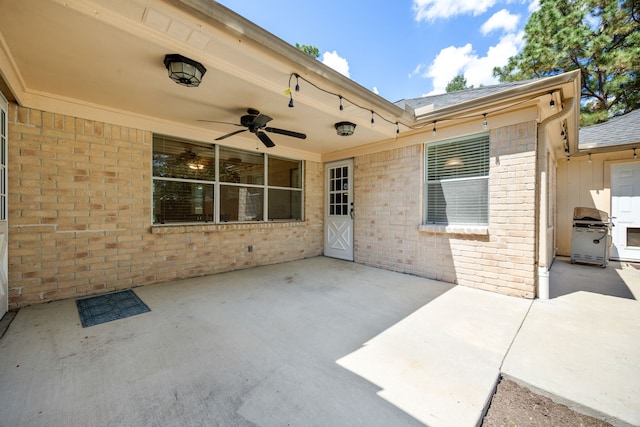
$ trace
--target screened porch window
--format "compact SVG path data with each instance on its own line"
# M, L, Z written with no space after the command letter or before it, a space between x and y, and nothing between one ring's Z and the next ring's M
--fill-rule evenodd
M489 139L489 134L483 134L461 139L451 140L428 144L425 150L426 156L425 163L426 167L425 176L425 224L470 225L488 225L488 213Z
M303 216L303 204L302 161L281 158L264 154L159 136L154 136L153 145L153 220L154 224L209 222L217 223L232 222L283 221L301 221Z

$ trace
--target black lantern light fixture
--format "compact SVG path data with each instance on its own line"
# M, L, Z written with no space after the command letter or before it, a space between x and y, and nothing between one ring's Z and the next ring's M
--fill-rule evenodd
M343 136L349 136L353 134L355 129L356 125L350 122L343 121L335 124L336 131L338 135Z
M164 61L165 67L167 68L169 77L178 84L189 87L197 87L201 83L203 75L206 73L206 68L198 62L178 54L169 54L165 56Z

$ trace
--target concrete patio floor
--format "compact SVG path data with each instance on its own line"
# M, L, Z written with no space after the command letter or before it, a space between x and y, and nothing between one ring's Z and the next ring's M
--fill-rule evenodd
M636 298L640 293L640 270L612 264L606 269L555 263L551 276L552 300L535 302L395 273L328 258L317 258L134 289L152 312L83 329L73 299L21 309L0 342L0 425L57 426L289 426L476 426L481 420L501 372L583 410L590 410L621 425L640 425L640 374L640 307ZM602 274L599 287L584 289L579 271L586 277ZM611 296L610 287L627 296Z

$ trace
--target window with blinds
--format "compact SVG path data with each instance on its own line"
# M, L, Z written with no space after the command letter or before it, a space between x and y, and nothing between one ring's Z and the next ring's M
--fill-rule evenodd
M426 145L425 174L425 224L477 225L488 225L488 213L489 135L484 134L465 138L434 143Z

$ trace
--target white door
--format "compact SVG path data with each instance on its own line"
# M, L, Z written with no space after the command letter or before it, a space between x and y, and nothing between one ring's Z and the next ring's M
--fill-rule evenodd
M616 164L611 166L612 206L611 214L613 223L611 257L613 259L640 262L640 162Z
M7 158L8 154L7 150L8 124L8 102L0 92L0 319L7 312L8 308L8 235L7 212Z
M353 181L352 177L353 167L353 159L346 160L327 164L325 168L326 199L325 204L325 228L324 251L325 256L354 261L353 227L354 210L353 201Z

